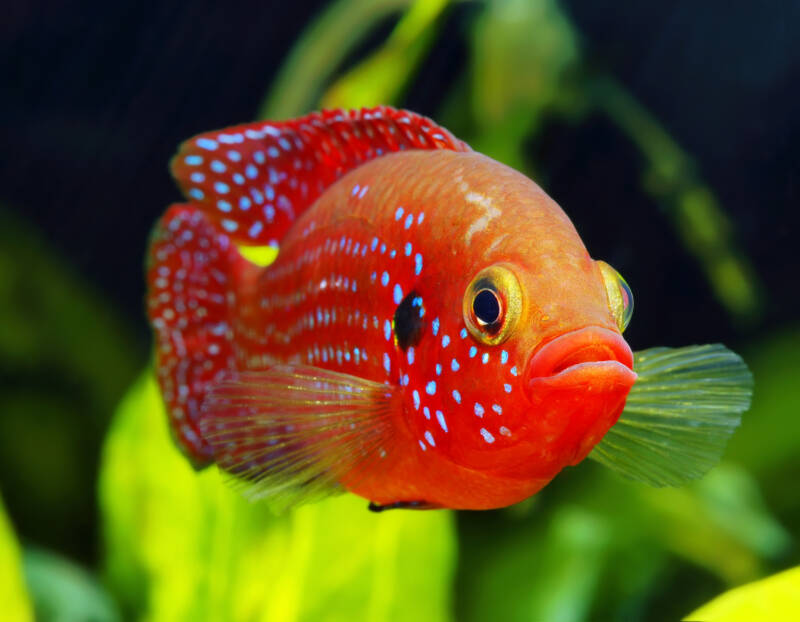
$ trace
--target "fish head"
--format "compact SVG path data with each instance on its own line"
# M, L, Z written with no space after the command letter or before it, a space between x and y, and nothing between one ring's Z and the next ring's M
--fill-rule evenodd
M458 196L464 207L459 223L443 222L438 225L449 275L439 277L438 294L444 333L457 336L432 355L446 371L437 380L451 428L448 450L456 463L513 477L551 477L564 466L580 462L618 419L635 378L632 352L622 335L632 310L632 296L623 279L607 264L592 259L568 217L536 184L515 171L477 154L458 154L462 162L471 160L442 184L449 201Z

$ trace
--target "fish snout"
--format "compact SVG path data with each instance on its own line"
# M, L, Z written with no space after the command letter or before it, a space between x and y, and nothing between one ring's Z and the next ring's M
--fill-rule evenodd
M564 464L575 464L583 459L616 421L622 411L627 395L637 378L633 370L633 352L619 333L599 326L590 326L565 333L537 347L526 366L525 389L532 406L530 425L538 431L565 460Z
M630 381L631 385L637 376L632 372L633 354L627 343L619 333L599 326L590 326L565 333L537 347L529 361L526 374L527 384L545 382L566 385L589 374L608 373L622 381Z

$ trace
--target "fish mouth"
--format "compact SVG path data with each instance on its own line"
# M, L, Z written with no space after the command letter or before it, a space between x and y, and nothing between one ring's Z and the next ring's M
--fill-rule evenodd
M599 389L613 385L631 388L637 377L633 370L633 354L629 346L619 333L599 326L590 326L565 333L537 347L529 361L526 374L528 390L534 394L546 388L566 387L576 385L592 385Z

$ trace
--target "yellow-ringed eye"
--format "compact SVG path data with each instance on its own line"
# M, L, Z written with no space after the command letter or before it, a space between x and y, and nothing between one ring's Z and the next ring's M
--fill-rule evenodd
M620 331L623 332L629 324L633 313L634 303L632 292L629 286L625 280L616 270L606 263L602 261L597 261L601 274L603 278L610 309Z
M522 292L518 281L511 269L502 265L493 265L479 272L472 280L465 293L463 301L463 316L468 330L474 338L487 345L498 345L508 338L518 322L522 308Z

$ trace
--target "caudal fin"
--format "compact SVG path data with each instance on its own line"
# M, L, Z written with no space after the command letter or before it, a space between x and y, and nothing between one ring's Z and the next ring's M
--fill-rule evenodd
M162 216L151 238L147 267L147 311L155 334L157 375L166 404L171 430L181 449L198 468L211 462L211 448L201 434L198 422L202 401L211 384L227 372L235 369L236 359L233 338L232 311L236 306L236 280L242 270L252 266L243 259L227 236L219 232L208 220L203 211L192 205L174 205Z

